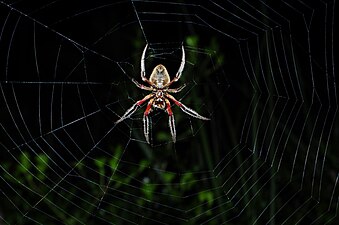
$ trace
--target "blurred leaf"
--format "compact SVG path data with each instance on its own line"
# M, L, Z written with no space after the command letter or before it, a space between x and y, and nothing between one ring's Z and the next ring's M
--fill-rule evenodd
M141 173L142 172L148 167L149 163L147 160L141 160L139 164L138 173Z
M195 47L198 45L198 40L199 40L197 35L191 35L193 36L188 36L186 39L186 44L190 46Z
M187 190L191 189L194 185L194 181L195 179L192 173L186 173L182 175L180 183L182 188L184 191Z
M32 181L33 177L29 172L32 166L32 164L29 158L29 154L26 152L22 152L22 153L19 157L20 164L18 165L17 170L18 174L17 179L19 180L23 180ZM21 176L19 175L23 175L23 177Z
M181 178L181 183L187 183L194 180L194 177L192 173L185 173Z
M98 158L94 160L94 164L98 167L98 171L100 176L100 184L102 185L104 184L105 170L106 158L102 157L101 157L99 158Z
M40 180L44 180L46 178L45 174L44 174L48 166L49 159L48 156L42 153L39 153L35 158L36 166L39 172L38 172L37 176Z
M32 166L29 158L29 154L25 153L27 152L22 152L22 153L19 158L19 160L21 164L18 168L19 171L23 173L27 173L27 169L28 171Z
M172 173L162 173L162 179L163 179L165 183L169 183L175 178L176 174Z
M144 178L144 183L141 189L143 194L144 195L146 199L151 200L153 199L153 194L156 187L157 186L148 184L148 178L146 182Z
M106 161L107 160L103 157L99 157L101 158L98 158L94 160L94 164L97 166L100 171L104 168Z
M112 172L115 172L118 166L119 158L120 160L121 156L123 150L121 145L117 145L119 146L115 147L114 152L114 156L109 160L109 164L111 168Z
M209 191L204 191L206 192L200 192L198 196L198 198L201 203L206 202L207 202L208 206L211 206L213 203L214 197L213 193Z

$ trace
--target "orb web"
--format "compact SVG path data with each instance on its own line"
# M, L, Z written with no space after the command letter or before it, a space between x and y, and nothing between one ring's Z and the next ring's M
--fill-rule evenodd
M336 1L250 1L122 1L118 2L90 1L0 1L0 108L0 148L2 156L0 163L0 224L265 224L332 224L337 220L338 198L338 155L335 150L338 140L336 65L335 61ZM146 44L150 44L145 61L147 77L158 63L165 65L173 79L181 60L181 45L185 48L186 62L182 78L172 86L188 85L181 92L173 94L179 101L212 120L204 121L191 117L173 105L178 142L173 143L168 125L168 115L159 109L151 112L151 145L145 141L142 119L145 107L141 107L134 115L119 124L115 123L129 107L149 93L133 85L132 78L141 83L140 62L142 51Z

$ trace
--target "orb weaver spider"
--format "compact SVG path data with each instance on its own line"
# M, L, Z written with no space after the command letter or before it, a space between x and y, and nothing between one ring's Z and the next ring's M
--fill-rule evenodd
M152 93L148 94L142 99L133 104L124 114L120 119L114 123L117 124L130 117L134 113L148 100L148 103L144 112L143 121L143 125L144 135L148 144L149 142L150 144L149 131L151 123L149 116L153 108L165 110L169 117L169 121L168 121L173 142L176 143L176 133L174 116L171 107L171 102L178 106L183 112L193 117L203 120L211 120L208 118L200 115L195 111L186 106L182 103L174 98L170 93L177 93L185 88L186 84L183 85L177 88L169 88L169 86L178 81L182 74L185 64L185 53L183 45L182 48L182 57L180 66L174 78L171 81L169 75L165 66L161 64L157 65L153 70L149 78L147 80L145 69L145 56L148 45L147 43L142 53L141 62L141 75L142 81L148 84L150 86L146 86L137 82L133 77L132 82L139 88L143 90L151 91Z

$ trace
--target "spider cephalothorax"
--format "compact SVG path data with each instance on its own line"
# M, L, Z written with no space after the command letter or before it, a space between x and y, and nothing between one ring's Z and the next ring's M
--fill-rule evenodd
M117 122L116 120L116 124L128 118L144 103L148 101L144 115L143 119L144 127L144 134L147 142L150 143L149 136L149 128L151 124L149 117L149 115L153 108L157 108L162 109L166 111L169 117L169 125L171 132L173 142L177 141L176 140L176 133L174 117L173 113L171 109L171 102L178 106L182 111L191 116L203 120L209 120L209 118L203 117L193 110L189 108L176 99L168 93L176 93L182 90L185 86L185 84L178 88L172 89L168 87L173 83L179 80L185 65L185 51L182 45L182 58L180 66L177 73L173 79L171 80L166 68L166 67L161 64L157 65L153 70L148 80L146 77L145 66L145 56L148 44L146 45L143 51L141 59L141 77L143 81L149 84L149 86L146 86L139 83L134 79L132 80L136 86L144 90L153 92L149 94L142 99L133 104Z

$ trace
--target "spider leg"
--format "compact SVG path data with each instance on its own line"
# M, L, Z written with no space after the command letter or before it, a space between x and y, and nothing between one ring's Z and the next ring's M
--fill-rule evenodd
M145 57L146 51L148 47L148 45L147 43L143 51L143 53L141 59L141 77L144 82L144 78L145 79L147 80L146 76L144 75L146 75L145 68Z
M175 143L176 141L176 135L175 122L173 113L171 107L171 105L168 99L165 99L166 103L166 110L168 114L169 118L169 125L172 137L173 142Z
M177 93L183 90L186 86L186 84L183 84L183 85L177 88L169 89L167 89L167 92L173 93Z
M151 121L148 115L150 114L154 100L154 98L150 100L147 105L146 109L144 113L143 121L144 129L144 135L146 139L147 143L150 143L149 136L149 130L151 123Z
M191 116L202 120L210 120L209 118L202 116L192 109L186 106L182 103L174 98L172 95L168 94L166 94L167 99L168 98L176 104L182 111Z
M153 88L152 87L148 87L142 84L141 84L138 82L133 78L132 77L132 81L138 88L149 91L153 91Z
M141 75L142 81L143 81L147 83L152 86L154 86L154 84L146 78L145 63L145 57L146 51L148 47L148 45L147 43L143 51L141 59Z
M175 77L176 81L180 79L182 73L185 65L185 53L183 45L182 46L182 58L180 66L177 73Z
M168 83L164 86L166 87L170 86L172 83L177 82L180 78L182 74L185 64L185 51L183 45L182 48L182 56L181 63L175 77Z
M153 92L152 94L150 94L146 96L141 100L138 101L131 106L124 114L120 119L115 122L115 124L117 124L128 118L134 113L135 113L138 108L146 101L152 97L154 96Z

